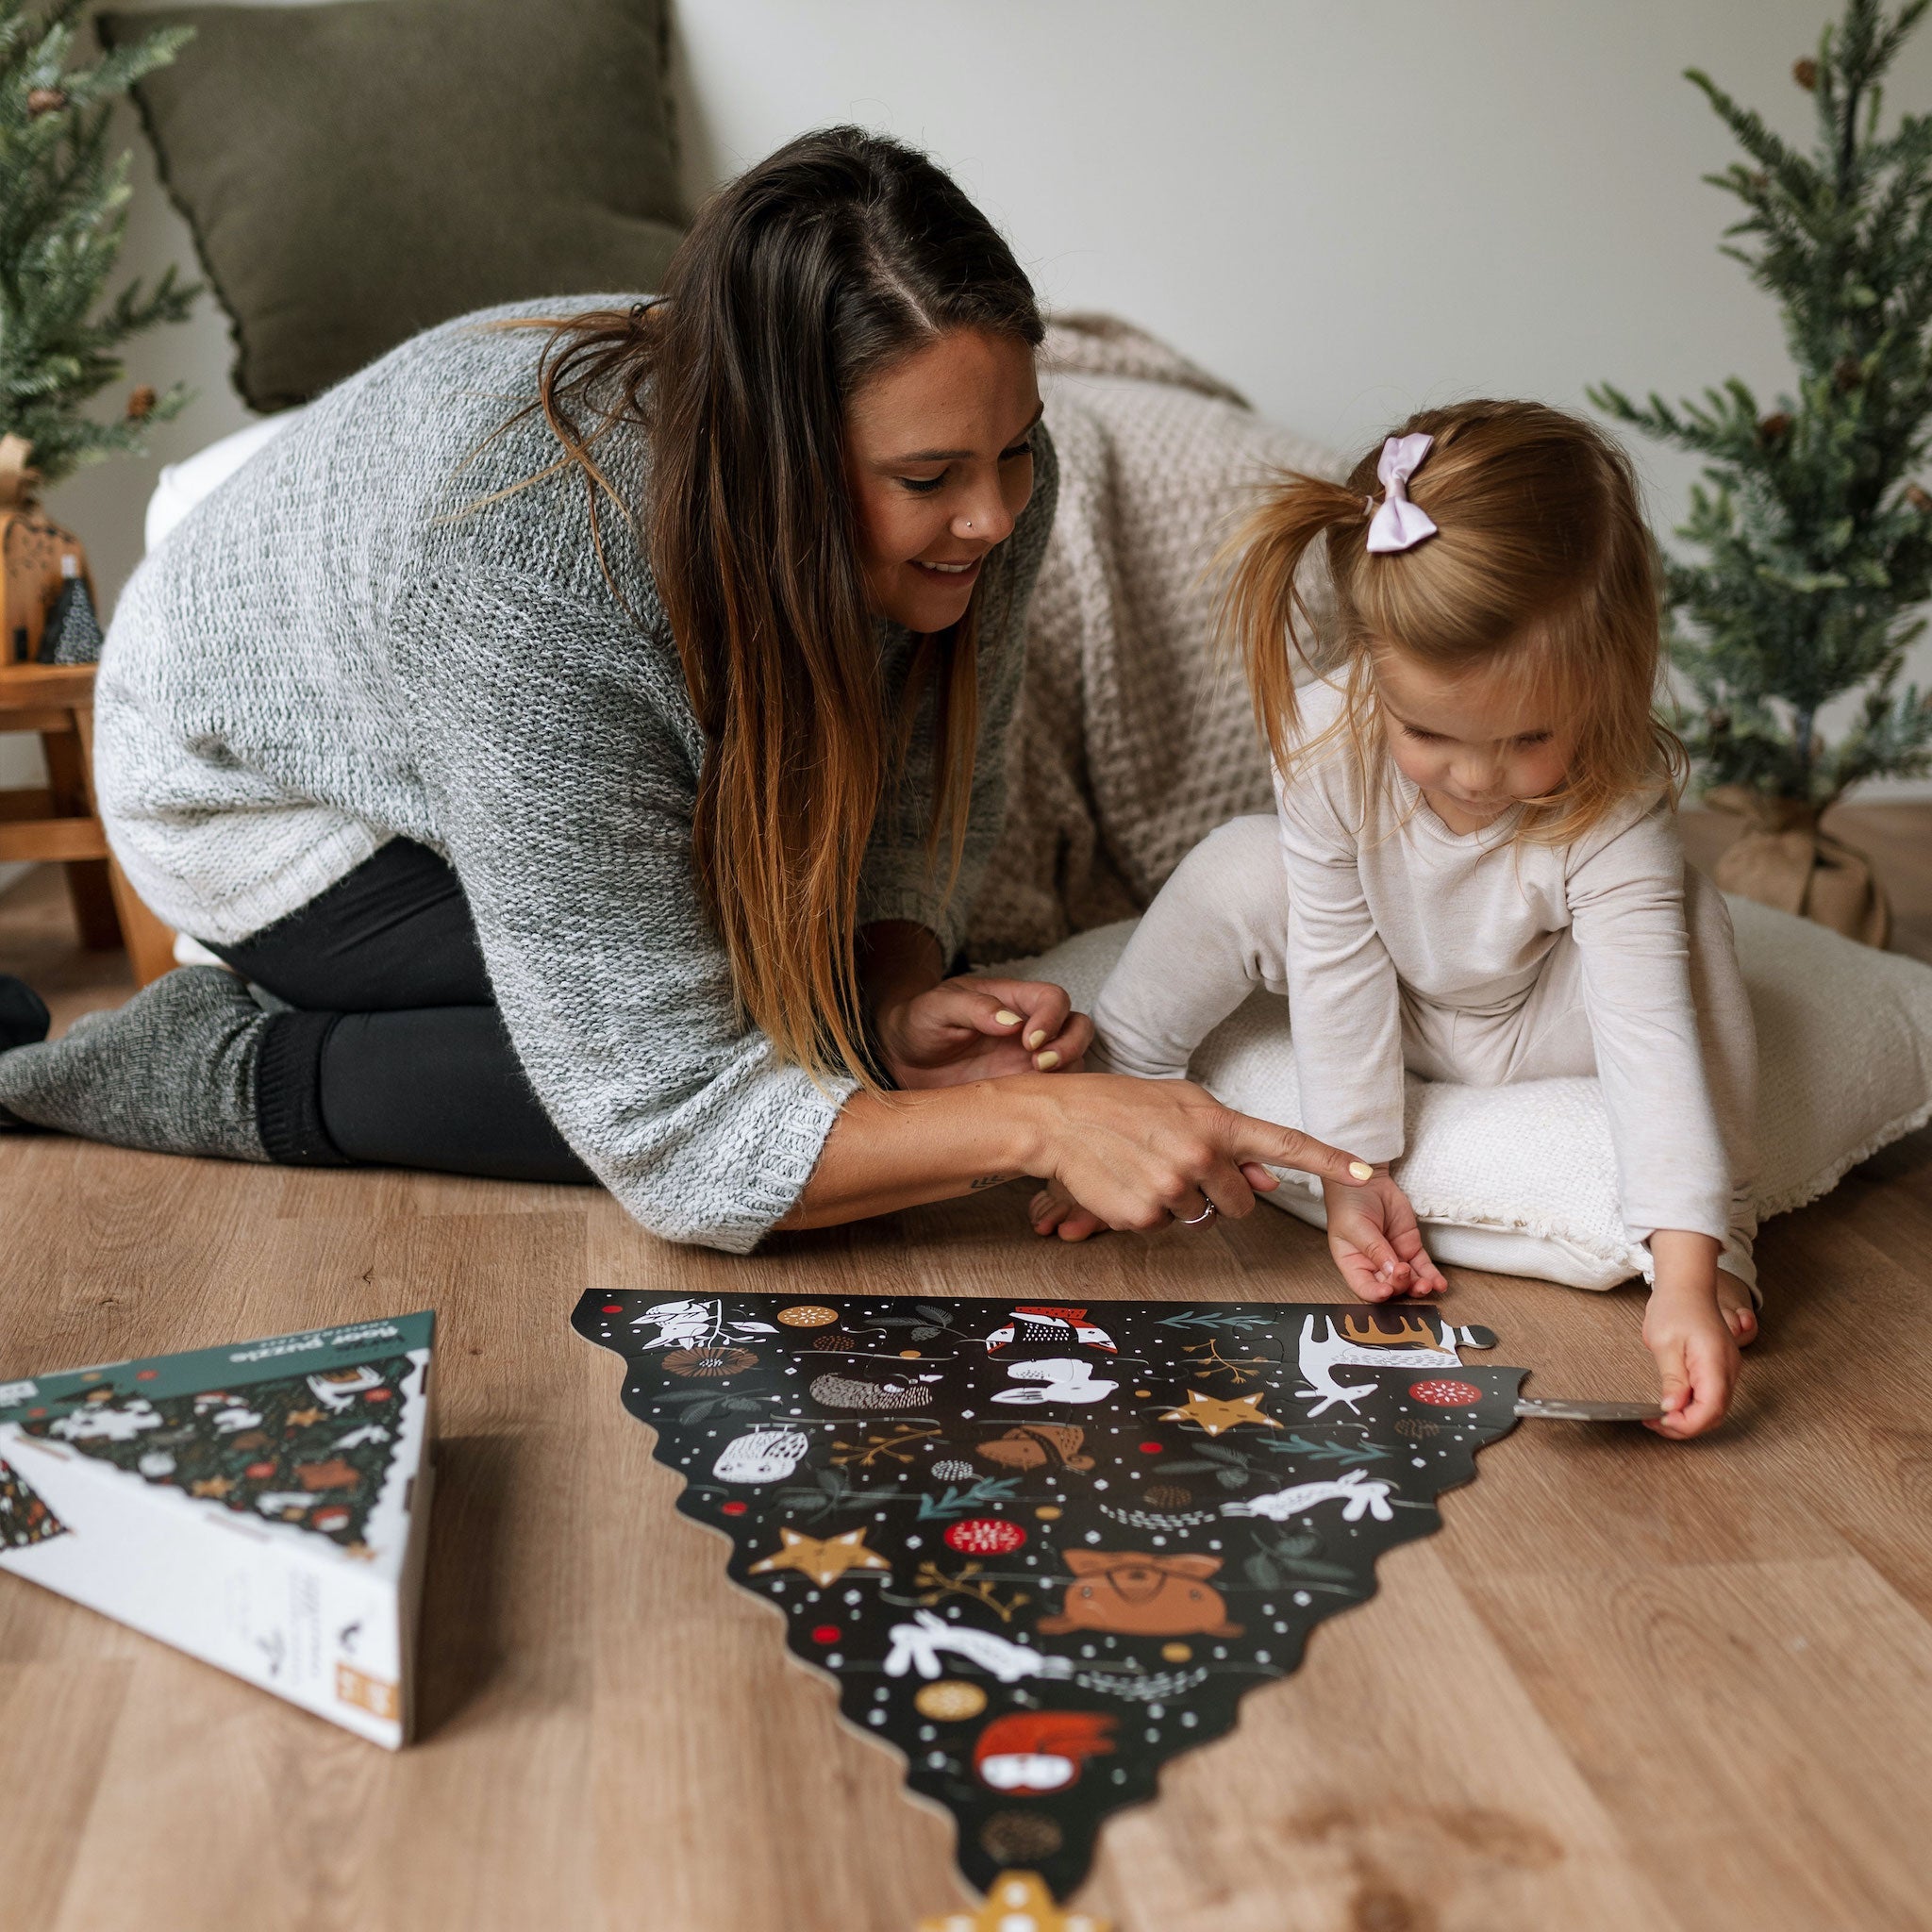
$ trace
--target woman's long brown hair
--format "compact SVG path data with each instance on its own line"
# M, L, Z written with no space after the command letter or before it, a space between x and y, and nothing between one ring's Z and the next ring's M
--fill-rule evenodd
M970 328L1038 345L1043 333L1032 289L1003 239L954 182L921 153L853 128L831 128L795 140L711 197L669 266L662 300L641 310L591 313L559 325L541 361L540 403L569 460L583 471L592 502L608 491L595 445L626 425L649 436L651 502L639 524L707 749L692 827L696 883L728 956L740 1007L784 1058L821 1075L840 1068L874 1085L858 977L855 924L863 851L923 703L932 703L935 752L929 863L949 841L955 873L966 828L977 724L975 601L959 625L920 641L898 717L888 718L875 619L868 609L843 458L846 404L870 377L949 330Z

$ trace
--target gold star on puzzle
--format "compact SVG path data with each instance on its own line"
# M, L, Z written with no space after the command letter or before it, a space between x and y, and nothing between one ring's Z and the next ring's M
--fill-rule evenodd
M1050 1892L1036 1873L1006 1872L999 1874L987 1891L985 1904L977 1913L922 1918L916 1932L1110 1932L1110 1923L1084 1914L1069 1914L1059 1911Z
M325 1411L317 1407L291 1411L287 1415L285 1426L291 1428L310 1426L325 1419Z
M1212 1438L1244 1424L1254 1424L1275 1428L1281 1427L1281 1423L1260 1412L1261 1394L1257 1393L1236 1399L1214 1398L1189 1389L1186 1407L1169 1410L1160 1417L1162 1421L1195 1422Z
M783 1546L780 1552L750 1566L750 1574L793 1569L811 1578L822 1589L830 1588L851 1568L890 1572L889 1559L864 1547L865 1529L861 1528L822 1541L782 1527L780 1531Z
M194 1481L191 1486L192 1493L198 1497L220 1499L225 1497L235 1486L232 1480L220 1476L207 1479Z

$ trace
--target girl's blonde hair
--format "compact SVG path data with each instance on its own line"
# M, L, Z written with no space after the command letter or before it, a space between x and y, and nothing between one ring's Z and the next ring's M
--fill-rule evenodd
M1515 836L1555 845L1582 836L1634 792L1679 790L1686 763L1682 744L1654 710L1662 648L1655 554L1627 457L1593 425L1536 402L1477 400L1413 414L1394 434L1426 433L1435 440L1407 488L1409 498L1438 525L1438 534L1401 553L1371 554L1365 541L1377 502L1380 441L1356 463L1345 483L1291 472L1247 517L1224 554L1231 565L1221 601L1224 631L1242 660L1257 717L1284 777L1327 740L1296 747L1295 659L1344 678L1347 701L1339 729L1349 731L1365 772L1376 770L1381 754L1372 662L1376 648L1397 649L1438 674L1503 675L1577 733L1574 753L1560 789L1531 803ZM1318 537L1324 539L1337 616L1330 650L1318 662L1313 623L1300 577L1306 556Z

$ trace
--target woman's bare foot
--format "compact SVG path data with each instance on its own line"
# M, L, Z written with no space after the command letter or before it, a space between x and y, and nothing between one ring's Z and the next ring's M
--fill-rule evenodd
M1759 1324L1750 1291L1737 1276L1721 1268L1717 1273L1717 1292L1719 1307L1735 1341L1740 1348L1751 1345L1758 1337Z

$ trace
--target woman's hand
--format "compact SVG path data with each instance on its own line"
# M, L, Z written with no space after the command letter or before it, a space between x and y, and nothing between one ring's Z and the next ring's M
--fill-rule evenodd
M929 1089L1022 1074L1076 1070L1093 1037L1091 1020L1074 1011L1066 991L1051 984L966 975L946 980L916 991L885 995L874 1005L874 1030L887 1072L901 1090Z
M1032 1205L1035 1231L1076 1241L1104 1227L1144 1231L1204 1218L1209 1205L1232 1219L1253 1211L1255 1191L1272 1191L1278 1184L1268 1167L1287 1167L1316 1174L1343 1192L1359 1190L1369 1166L1298 1131L1234 1112L1191 1082L1145 1080L1118 1075L1080 1074L1048 1091L1052 1115L1045 1130L1043 1154L1027 1171L1041 1174L1049 1183Z
M1350 1291L1364 1301L1377 1302L1400 1295L1424 1295L1444 1291L1447 1282L1424 1249L1412 1206L1385 1165L1364 1185L1341 1186L1324 1182L1329 1250Z
M906 922L880 922L862 928L858 941L859 969L885 1072L901 1091L928 1090L1029 1073L1048 1073L1074 1068L1092 1041L1092 1026L1084 1015L1074 1014L1064 989L1038 982L964 976L943 979L939 940L927 929Z

